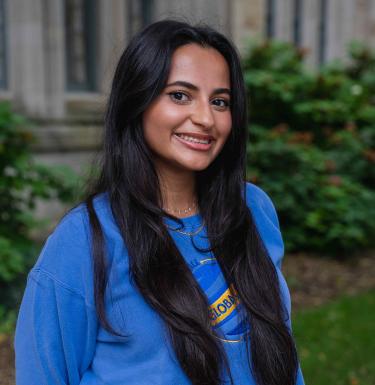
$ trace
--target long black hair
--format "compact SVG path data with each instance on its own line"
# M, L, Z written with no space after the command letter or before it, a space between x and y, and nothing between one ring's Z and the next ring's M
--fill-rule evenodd
M84 202L87 206L92 231L95 299L98 318L104 328L114 334L118 333L110 324L105 313L104 299L107 277L104 238L100 223L93 206L94 196L107 191L112 212L128 250L131 275L144 298L159 314L167 325L171 343L182 368L194 385L216 385L221 383L220 375L223 364L229 370L222 343L215 335L208 315L208 301L186 264L163 222L165 216L178 220L160 208L161 191L151 152L144 140L141 115L166 86L172 55L177 48L186 44L194 44L215 49L223 55L230 69L232 130L221 152L208 168L196 173L196 189L200 214L205 222L211 247L227 281L233 284L243 305L244 314L251 328L246 337L249 365L258 383L262 385L291 385L295 383L298 361L293 339L285 322L285 311L281 300L277 273L258 232L244 198L246 142L247 106L244 82L238 53L230 41L212 28L203 25L195 26L176 20L164 20L149 25L132 39L120 58L115 72L106 112L102 155L98 176L88 185Z

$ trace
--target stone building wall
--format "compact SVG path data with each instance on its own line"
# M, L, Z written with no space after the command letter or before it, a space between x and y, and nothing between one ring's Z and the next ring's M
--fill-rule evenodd
M6 84L0 91L0 99L12 100L16 109L26 115L34 124L33 130L39 141L34 148L36 160L50 164L67 164L82 173L87 167L100 144L103 114L113 73L117 60L132 34L148 22L168 17L182 17L193 22L202 21L210 24L232 38L242 52L245 48L249 37L258 39L271 38L291 41L309 50L306 62L312 68L317 68L322 62L345 56L346 44L353 39L361 40L375 48L375 0L176 0L91 0L96 5L93 32L96 36L93 40L95 54L90 59L94 67L93 81L95 85L92 89L73 90L67 88L67 55L65 7L67 2L71 4L87 3L90 8L90 0L4 0L0 0L5 26L2 32L5 42ZM39 206L38 213L42 216L56 217L62 210L61 206L48 204Z

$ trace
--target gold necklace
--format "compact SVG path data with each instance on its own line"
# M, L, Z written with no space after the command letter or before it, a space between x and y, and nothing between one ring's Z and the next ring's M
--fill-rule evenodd
M204 222L202 222L201 226L197 227L199 228L192 232L186 232L178 229L172 228L171 227L167 225L167 226L170 230L175 231L182 234L190 236L193 236L197 234L202 230L204 226Z
M179 209L163 207L163 210L180 214L186 214L190 212L195 208L197 207L196 202L194 202L192 206L191 206L186 209Z

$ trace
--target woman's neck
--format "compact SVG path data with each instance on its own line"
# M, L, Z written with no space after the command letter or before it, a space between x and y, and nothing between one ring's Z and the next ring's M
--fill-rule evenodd
M171 170L164 170L162 172L158 172L159 176L162 198L162 207L169 213L181 218L193 215L198 212L197 201L195 186L195 172L181 172L181 170L175 172Z

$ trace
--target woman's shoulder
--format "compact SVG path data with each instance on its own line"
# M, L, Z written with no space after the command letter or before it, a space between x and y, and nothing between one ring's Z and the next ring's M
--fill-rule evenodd
M281 267L281 263L284 253L284 246L277 213L274 205L269 195L260 187L250 182L246 182L246 202L255 221L258 230L271 258L277 267Z
M90 231L88 210L85 203L81 203L65 213L45 240L41 251L34 266L31 271L33 275L37 274L40 276L47 277L66 287L83 295L87 289L85 281L90 281L89 277L92 276L91 235ZM95 211L101 223L111 221L107 217L108 206L106 194L100 194L94 198L93 204Z
M268 217L277 228L280 228L278 217L275 206L272 200L268 194L260 187L250 182L246 182L246 201L249 208L253 211L259 212L259 210Z
M91 239L89 212L86 202L82 202L65 212L63 216L58 221L54 228L47 238L47 242L54 240L57 242L69 241L64 245L67 247L72 246L76 244L81 246ZM103 230L108 226L108 223L113 223L113 218L108 197L108 193L99 193L93 199L93 207Z

